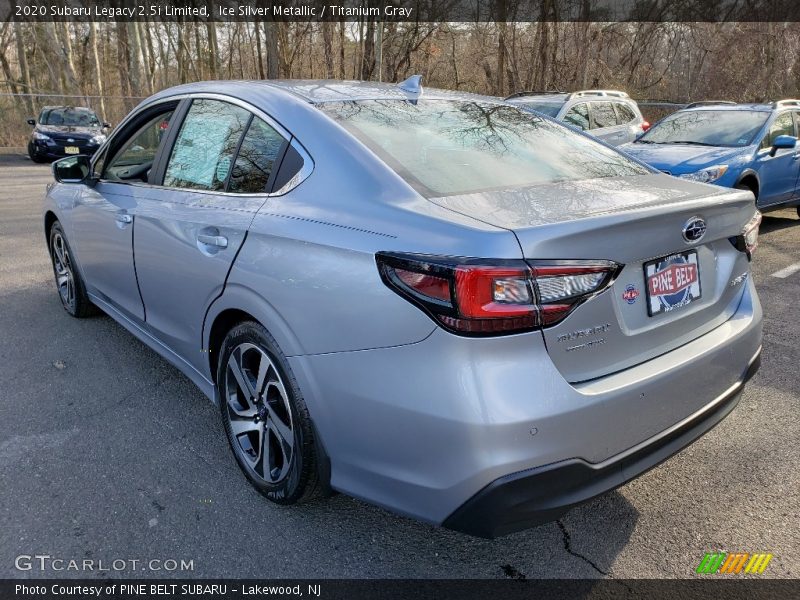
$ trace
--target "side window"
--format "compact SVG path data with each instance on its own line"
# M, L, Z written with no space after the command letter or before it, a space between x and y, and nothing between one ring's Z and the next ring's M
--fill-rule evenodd
M260 119L254 117L242 142L231 173L228 191L238 193L258 193L268 191L266 187L275 166L275 162L279 155L285 140L277 131Z
M616 103L615 107L616 107L618 118L618 123L623 124L629 123L635 120L636 116L632 109L627 105L623 103Z
M776 138L781 135L795 135L792 113L786 112L778 116L771 125L767 134L762 141L761 146L762 149L766 148L767 149L771 148Z
M97 161L95 169L97 173L103 173L104 178L112 181L133 180L147 181L147 176L153 164L161 140L164 136L173 113L171 109L169 112L159 114L135 132L108 164L103 172L104 157Z
M250 119L250 113L242 108L225 102L214 100L201 99L193 101L178 134L167 165L163 186L204 190L222 190L231 169L233 157L240 139Z
M594 102L592 105L592 115L594 123L594 128L602 128L615 126L617 125L617 121L613 106L611 102Z
M585 130L590 128L588 105L585 102L574 106L566 113L563 119L564 122L578 128Z

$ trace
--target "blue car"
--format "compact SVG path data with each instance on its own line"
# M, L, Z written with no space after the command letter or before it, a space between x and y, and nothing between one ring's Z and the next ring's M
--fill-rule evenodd
M800 134L800 100L783 100L767 104L696 103L663 119L636 140L619 148L630 155L666 173L685 179L727 187L751 190L755 196L758 209L766 211L800 204L800 149L797 145L797 139Z

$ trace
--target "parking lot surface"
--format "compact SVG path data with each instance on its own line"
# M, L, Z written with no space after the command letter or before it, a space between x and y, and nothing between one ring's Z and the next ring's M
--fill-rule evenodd
M386 578L691 577L706 551L767 552L775 555L762 577L800 577L800 343L800 271L790 268L800 261L800 222L794 209L773 213L763 219L761 243L752 267L766 317L762 368L748 386L737 409L712 432L669 461L618 490L571 511L562 520L490 542L401 518L343 495L297 507L276 507L257 494L244 480L228 448L217 411L186 378L106 316L74 320L60 306L45 245L39 205L51 170L17 154L0 156L0 492L0 577L109 577ZM41 569L35 561L30 570L18 570L16 557L35 554L92 564L94 571ZM192 561L192 571L168 570L171 561ZM126 560L124 569L113 569L111 561Z

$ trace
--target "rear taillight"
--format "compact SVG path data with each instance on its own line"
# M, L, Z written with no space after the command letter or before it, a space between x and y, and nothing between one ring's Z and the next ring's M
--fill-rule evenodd
M641 124L641 126L642 132L646 132L650 129L651 125L648 121L643 121Z
M620 269L620 265L610 261L550 261L490 260L381 252L375 255L382 280L398 294L420 307L445 328L465 335L494 335L527 331L552 325L564 319L577 305L608 287Z
M760 224L762 220L762 214L757 210L752 218L744 227L740 235L735 238L735 245L737 249L747 254L748 259L753 258L751 257L758 245L758 239Z

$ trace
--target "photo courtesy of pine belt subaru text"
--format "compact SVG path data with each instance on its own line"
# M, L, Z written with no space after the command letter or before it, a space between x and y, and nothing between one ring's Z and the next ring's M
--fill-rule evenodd
M750 193L669 177L553 120L489 97L426 89L417 75L397 85L330 81L206 82L167 89L145 100L117 127L93 158L78 155L55 162L42 222L63 307L78 318L99 308L189 377L217 406L235 460L250 483L273 503L290 504L338 491L421 520L478 536L495 537L558 518L571 507L623 484L663 461L714 427L735 407L746 382L760 365L762 312L749 271L760 220Z

